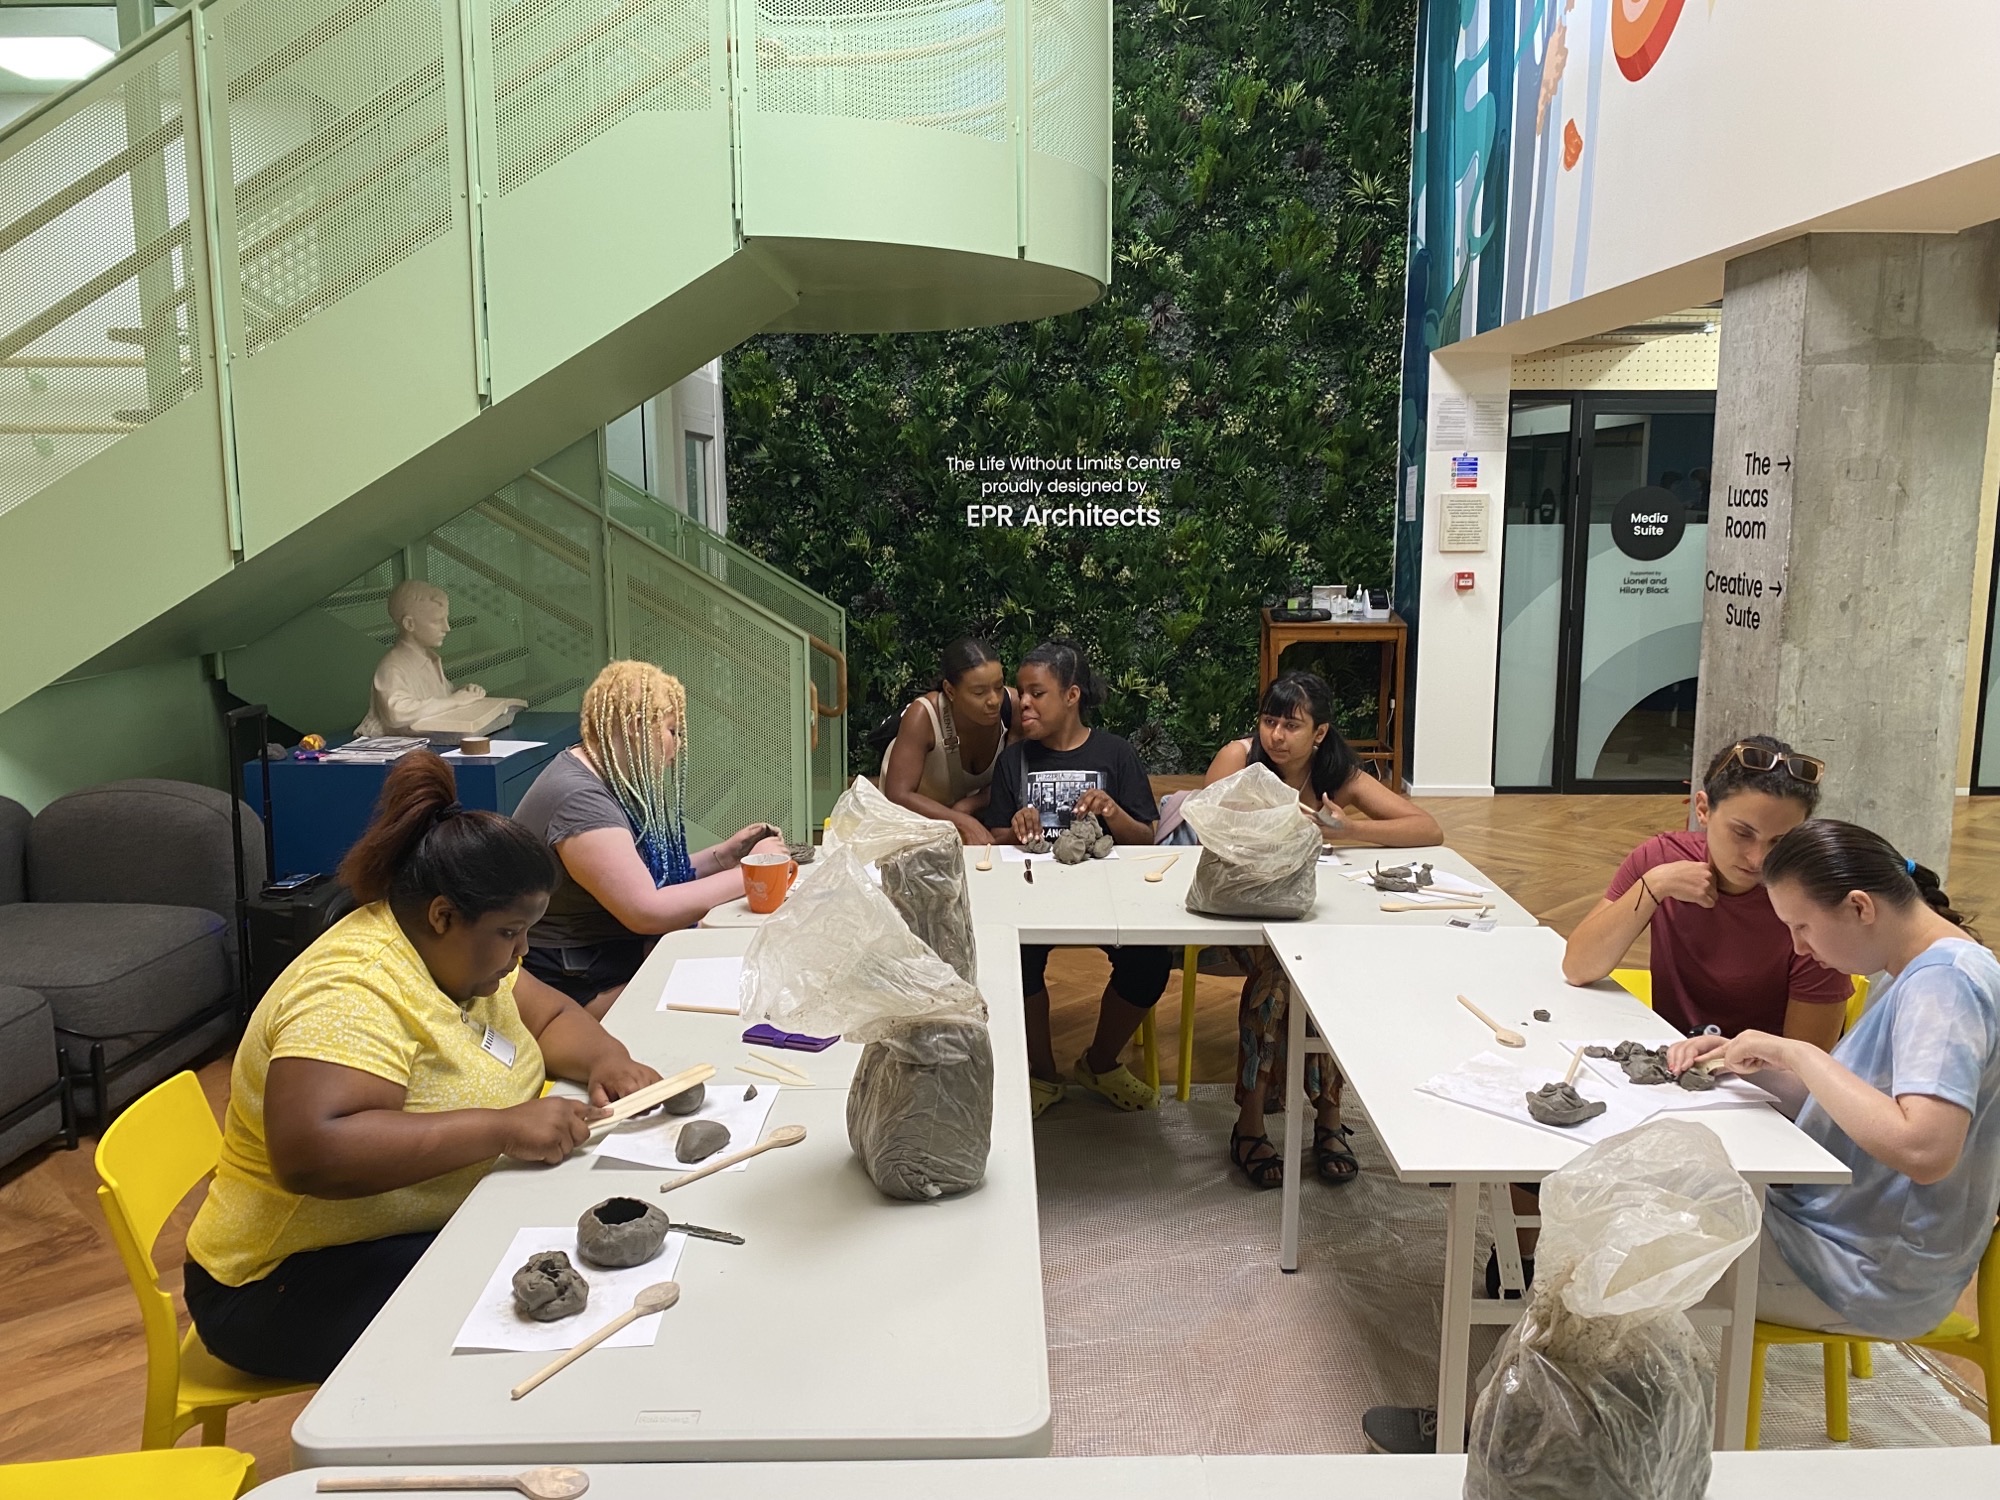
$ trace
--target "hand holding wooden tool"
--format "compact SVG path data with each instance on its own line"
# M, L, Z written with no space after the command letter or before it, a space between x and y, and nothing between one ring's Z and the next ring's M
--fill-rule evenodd
M455 1475L448 1474L375 1476L364 1475L321 1478L315 1487L319 1493L364 1492L513 1491L536 1500L575 1500L589 1490L589 1478L582 1470L564 1466L542 1466L511 1474Z
M672 1307L678 1300L680 1290L677 1283L670 1281L651 1285L640 1291L629 1309L561 1355L528 1379L512 1388L510 1398L517 1401L589 1351L637 1319Z
M606 1128L657 1106L669 1099L715 1076L716 1070L711 1064L699 1064L626 1095L610 1105L608 1115L590 1123L592 1133Z
M806 1138L805 1126L787 1125L777 1129L757 1144L743 1150L705 1163L695 1170L661 1185L660 1192L665 1193L688 1184L769 1150L794 1145Z
M1501 1045L1518 1048L1526 1046L1526 1040L1520 1033L1501 1026L1476 1006L1464 994L1459 994L1457 998L1459 1003L1490 1028Z

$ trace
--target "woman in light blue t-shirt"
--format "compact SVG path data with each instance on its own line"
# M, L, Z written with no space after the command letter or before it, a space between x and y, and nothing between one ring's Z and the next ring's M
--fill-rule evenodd
M1774 1187L1768 1197L1760 1261L1758 1318L1794 1326L1903 1339L1927 1334L1949 1314L1990 1240L2000 1204L2000 961L1965 933L1934 875L1868 830L1832 820L1811 820L1789 833L1764 860L1763 881L1798 950L1846 973L1888 973L1861 1020L1828 1054L1800 1041L1749 1030L1732 1039L1700 1036L1670 1048L1668 1064L1677 1071L1700 1059L1744 1075L1800 1104L1798 1126L1852 1170L1848 1185Z

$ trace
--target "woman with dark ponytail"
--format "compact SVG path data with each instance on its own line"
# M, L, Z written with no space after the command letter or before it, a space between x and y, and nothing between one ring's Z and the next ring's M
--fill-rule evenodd
M902 715L893 740L884 753L879 782L888 799L928 818L954 823L966 844L991 844L994 840L979 817L987 805L1000 752L1017 734L1014 696L997 653L984 640L967 636L953 641L943 652L936 686L914 698Z
M1017 671L1022 739L1001 752L983 818L997 843L1019 844L1056 833L1078 816L1094 815L1119 844L1152 844L1158 813L1147 773L1134 748L1120 736L1087 725L1082 714L1104 703L1108 688L1075 643L1051 639L1028 652ZM1102 996L1094 1038L1069 1078L1122 1110L1152 1109L1158 1103L1158 1092L1120 1061L1124 1048L1165 990L1172 959L1165 946L1107 946L1113 972ZM1037 1117L1065 1095L1065 1084L1054 1060L1046 972L1048 946L1021 946L1032 1108Z
M1762 879L1798 950L1841 972L1888 973L1859 1022L1828 1054L1809 1042L1758 1031L1692 1038L1669 1049L1668 1064L1677 1071L1699 1062L1749 1076L1797 1106L1799 1127L1851 1169L1845 1185L1775 1187L1769 1192L1760 1255L1758 1318L1787 1325L1899 1340L1927 1334L1950 1312L1993 1234L2000 1197L2000 962L1967 933L1934 874L1864 828L1831 820L1811 820L1788 833L1763 860Z
M1436 819L1365 771L1333 721L1332 695L1325 681L1313 672L1294 671L1281 674L1264 693L1255 734L1226 744L1215 756L1204 780L1208 785L1257 763L1268 767L1298 793L1302 811L1313 817L1329 844L1410 847L1440 844L1443 835ZM1267 949L1252 949L1237 955L1247 973L1239 1005L1239 1050L1235 1095L1240 1114L1231 1134L1230 1160L1255 1186L1272 1189L1282 1184L1284 1163L1266 1132L1265 1114L1283 1110L1289 980ZM1341 1117L1342 1079L1328 1056L1313 1052L1305 1060L1305 1086L1317 1109L1312 1148L1316 1175L1335 1185L1351 1182L1359 1171Z
M518 968L558 877L547 845L506 816L460 807L451 770L439 756L421 750L402 757L387 776L374 820L342 864L340 875L362 905L321 936L275 982L255 1010L235 1057L219 1167L187 1237L186 1301L204 1346L219 1359L256 1375L288 1380L322 1380L351 1346L479 1179L502 1156L529 1163L558 1163L583 1141L604 1104L658 1079L578 1006ZM589 1100L540 1096L550 1074L587 1084Z

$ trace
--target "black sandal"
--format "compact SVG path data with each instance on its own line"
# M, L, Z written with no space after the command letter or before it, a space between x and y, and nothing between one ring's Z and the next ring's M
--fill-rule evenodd
M1322 1180L1334 1185L1344 1185L1354 1181L1360 1171L1357 1157L1344 1144L1346 1138L1353 1136L1352 1128L1345 1125L1330 1128L1315 1124L1313 1131L1313 1152L1317 1173Z
M1260 1189L1279 1188L1283 1179L1283 1162L1267 1134L1245 1135L1232 1126L1230 1141L1230 1157L1232 1162L1254 1186ZM1260 1145L1268 1154L1259 1156L1254 1153Z

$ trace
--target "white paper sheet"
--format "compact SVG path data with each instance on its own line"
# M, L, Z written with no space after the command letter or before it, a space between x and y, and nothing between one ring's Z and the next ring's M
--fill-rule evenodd
M540 741L493 739L487 755L470 757L465 756L459 748L454 748L444 752L443 759L459 758L488 759L509 756L528 750L538 748L547 743Z
M1586 1057L1579 1073L1592 1072L1618 1092L1650 1101L1654 1111L1685 1111L1719 1108L1743 1108L1777 1104L1776 1096L1744 1079L1722 1075L1715 1089L1700 1092L1686 1090L1672 1084L1648 1085L1634 1083L1625 1074L1621 1065L1610 1059ZM1592 1045L1615 1047L1622 1038L1580 1041L1563 1041L1562 1045L1572 1053Z
M1054 858L1053 853L1033 854L1017 846L1004 845L1000 847L1004 861L1014 863L1052 862ZM1105 858L1114 859L1120 858L1120 848L1114 845L1113 851ZM1173 851L1163 849L1159 851L1162 855Z
M744 958L740 955L717 957L683 957L676 960L663 988L656 1010L666 1011L678 1005L706 1010L724 1010L740 1014L740 984Z
M765 1125L782 1085L746 1077L730 1080L710 1079L703 1107L691 1116L652 1114L611 1127L596 1147L598 1156L680 1172L702 1165L681 1163L674 1154L678 1131L693 1120L714 1120L730 1130L730 1141L715 1154L725 1154L752 1146L765 1134ZM743 1100L745 1089L755 1086L756 1098ZM724 1170L747 1171L747 1161Z
M1413 892L1383 891L1383 895L1423 904L1435 902L1451 902L1490 895L1489 890L1448 872L1432 869L1432 884ZM1352 871L1345 877L1366 885L1373 873L1372 863L1369 868Z
M615 1271L586 1264L577 1252L575 1226L563 1227L529 1227L518 1230L454 1339L453 1352L557 1352L570 1348L630 1308L639 1291L658 1282L673 1280L687 1236L670 1232L659 1255L643 1265ZM545 1324L525 1318L515 1310L511 1277L531 1255L550 1250L563 1250L591 1287L586 1308L571 1317ZM604 1347L643 1347L655 1343L664 1313L640 1317L605 1341Z
M1605 1101L1606 1112L1572 1127L1549 1126L1533 1119L1527 1110L1526 1095L1548 1083L1561 1081L1562 1071L1534 1067L1484 1051L1463 1064L1418 1086L1418 1091L1590 1145L1643 1123L1656 1112L1582 1069L1574 1083L1584 1099Z

